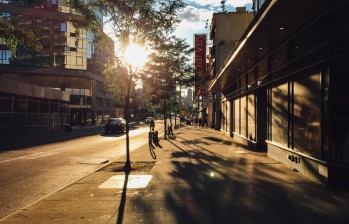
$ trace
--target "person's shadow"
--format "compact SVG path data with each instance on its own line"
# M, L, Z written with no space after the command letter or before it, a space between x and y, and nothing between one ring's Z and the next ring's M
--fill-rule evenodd
M163 148L159 142L155 142L154 145L159 148Z

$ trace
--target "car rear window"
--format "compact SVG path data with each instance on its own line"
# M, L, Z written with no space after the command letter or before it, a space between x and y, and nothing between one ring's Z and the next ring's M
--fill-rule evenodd
M112 118L108 120L108 123L117 122L122 122L122 119L120 118Z

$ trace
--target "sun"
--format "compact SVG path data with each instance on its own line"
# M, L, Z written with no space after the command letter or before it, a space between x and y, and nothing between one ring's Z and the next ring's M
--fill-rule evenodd
M128 45L129 46L125 49L124 56L124 57L127 63L136 68L140 68L146 63L148 55L148 53L144 47L134 43L132 43Z

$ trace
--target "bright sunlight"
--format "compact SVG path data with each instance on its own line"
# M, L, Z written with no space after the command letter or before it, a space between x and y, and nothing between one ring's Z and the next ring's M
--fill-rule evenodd
M144 65L147 60L148 53L145 48L139 45L132 43L125 49L124 56L125 60L132 66L136 68L140 68Z

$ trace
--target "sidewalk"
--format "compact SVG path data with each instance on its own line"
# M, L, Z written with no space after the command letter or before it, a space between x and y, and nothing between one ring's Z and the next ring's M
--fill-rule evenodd
M149 152L149 147L145 145L131 153L131 158L133 170L123 181L114 178L112 182L104 183L110 178L116 175L125 175L122 169L125 158L121 158L96 172L9 217L1 223L9 223L13 224L22 223L91 223L95 224L136 223L166 224L175 223L243 223L269 223L296 224L309 223L348 223L349 217L349 197L348 192L340 192L314 182L287 168L283 165L267 157L266 153L251 151L235 143L228 137L215 130L190 126L175 130L176 138L168 141L161 138L160 145L154 149L156 156L155 161ZM139 187L143 182L136 175L147 177L152 174L152 178L145 188ZM129 187L125 188L126 183Z

